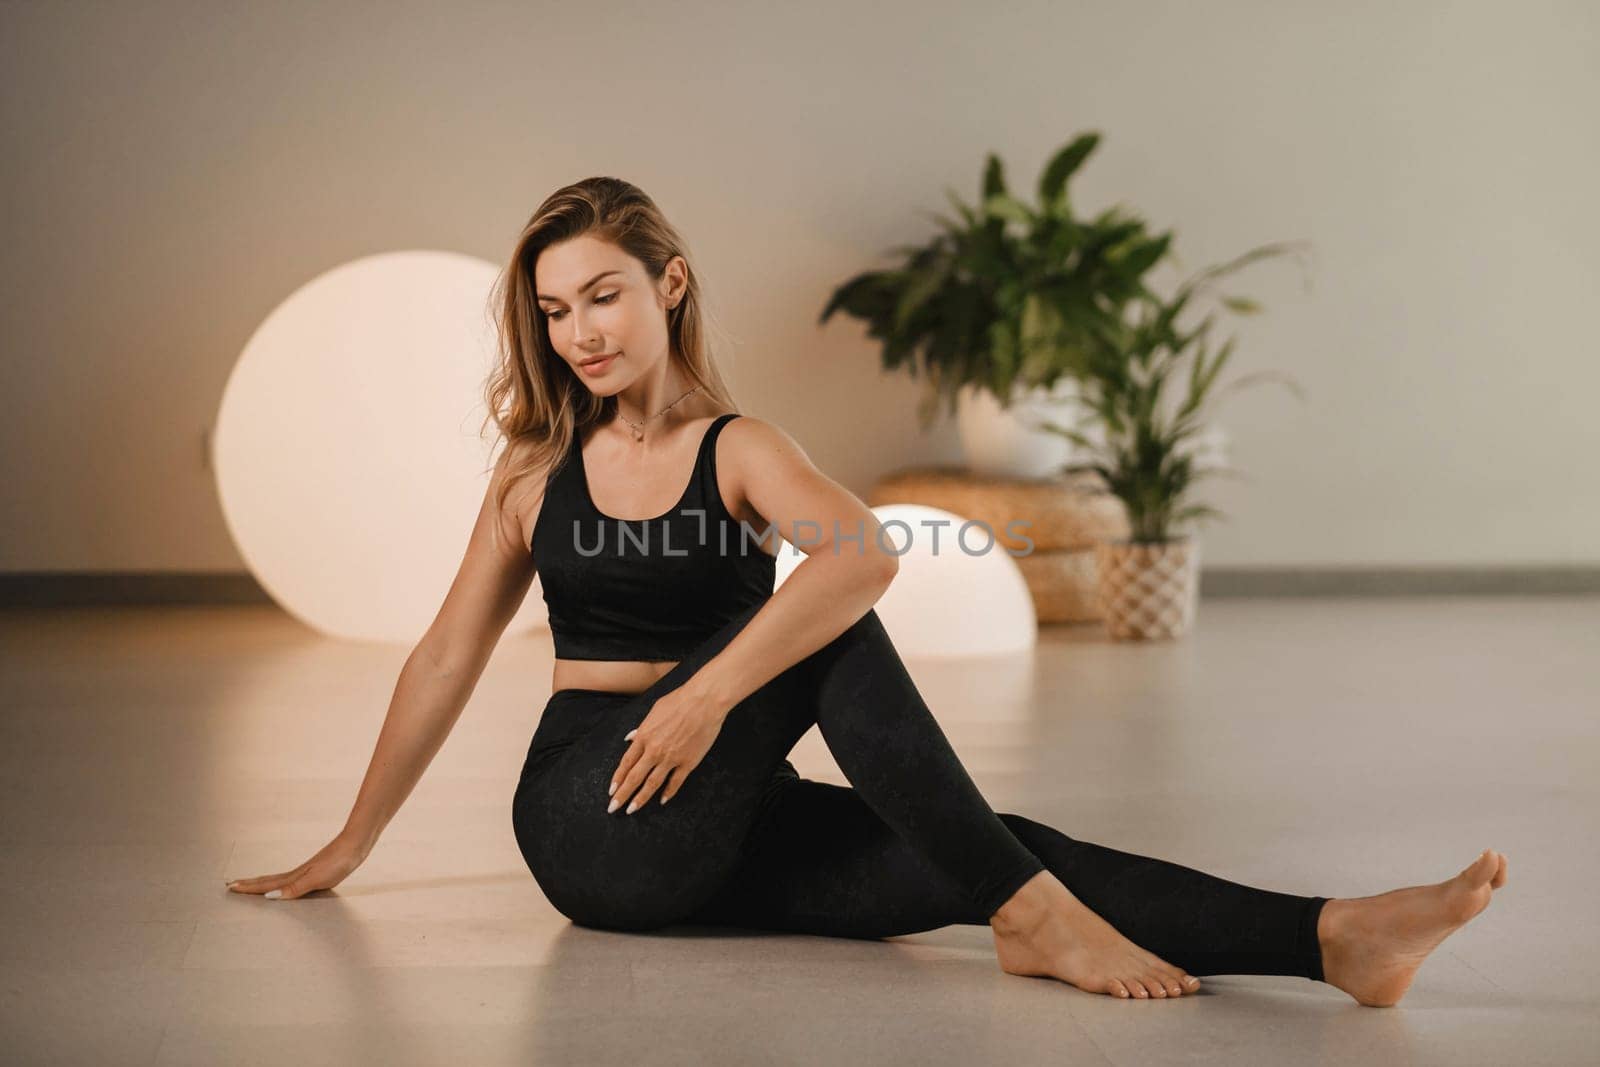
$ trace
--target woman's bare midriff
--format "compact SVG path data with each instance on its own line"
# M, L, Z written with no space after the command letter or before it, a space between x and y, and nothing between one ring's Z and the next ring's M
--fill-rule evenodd
M643 661L604 661L555 659L552 680L552 692L570 688L593 689L629 694L636 694L647 689L675 666L676 661L649 662Z

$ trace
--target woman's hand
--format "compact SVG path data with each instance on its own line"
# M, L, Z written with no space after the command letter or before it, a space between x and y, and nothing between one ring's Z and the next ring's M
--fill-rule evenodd
M631 742L612 778L608 814L631 799L624 813L630 814L646 803L665 784L659 803L665 804L680 789L685 778L701 761L719 733L728 710L685 683L657 700L639 726L623 738Z
M332 888L341 882L365 860L368 851L341 835L325 846L310 859L292 871L238 880L228 883L228 889L234 892L265 895L274 899L294 899L313 891Z

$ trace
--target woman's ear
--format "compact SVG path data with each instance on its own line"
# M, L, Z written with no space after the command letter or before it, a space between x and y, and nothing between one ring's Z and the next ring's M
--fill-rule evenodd
M660 291L661 297L669 310L676 307L686 297L687 285L687 265L682 256L673 256L664 267Z

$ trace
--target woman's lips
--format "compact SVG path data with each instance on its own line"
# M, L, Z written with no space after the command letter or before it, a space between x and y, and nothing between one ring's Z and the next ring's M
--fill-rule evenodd
M597 376L604 373L616 358L616 353L598 361L586 364L580 364L580 368L586 375Z

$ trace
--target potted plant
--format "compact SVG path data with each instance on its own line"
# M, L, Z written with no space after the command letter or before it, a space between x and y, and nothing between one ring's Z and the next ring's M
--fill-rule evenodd
M1232 336L1214 352L1207 341L1215 316L1208 313L1196 328L1186 331L1177 322L1193 298L1249 262L1292 251L1292 244L1262 245L1227 263L1202 270L1180 286L1170 301L1150 295L1132 303L1124 321L1097 323L1090 341L1065 348L1072 376L1080 383L1079 402L1089 410L1070 427L1047 420L1041 427L1079 445L1090 458L1066 468L1095 470L1125 506L1131 534L1129 539L1101 541L1096 545L1097 595L1103 619L1113 639L1175 638L1191 625L1198 600L1198 542L1180 529L1188 523L1223 514L1216 509L1188 501L1190 490L1198 479L1230 469L1206 455L1202 444L1208 433L1202 422L1208 397L1235 347ZM1162 391L1187 358L1186 394L1175 409ZM1239 378L1214 395L1266 378L1278 378L1303 400L1304 394L1292 379L1267 370ZM1233 313L1254 314L1261 308L1247 297L1223 296L1220 304Z
M899 266L859 273L835 289L820 316L819 325L840 311L867 322L869 335L882 343L881 360L884 371L904 369L925 382L917 417L926 430L944 400L946 412L957 414L967 465L979 473L1029 478L1055 472L1076 450L1070 441L1039 432L1033 414L1068 416L1077 382L1066 374L1069 350L1118 321L1128 301L1148 294L1141 279L1166 253L1172 234L1151 235L1143 222L1113 207L1088 220L1074 217L1067 188L1069 180L1099 144L1099 133L1082 133L1052 156L1038 178L1036 207L1020 201L1007 189L1003 164L993 152L987 156L978 206L967 205L953 190L945 190L960 219L933 214L942 230L924 245L899 246L891 251L904 257Z

